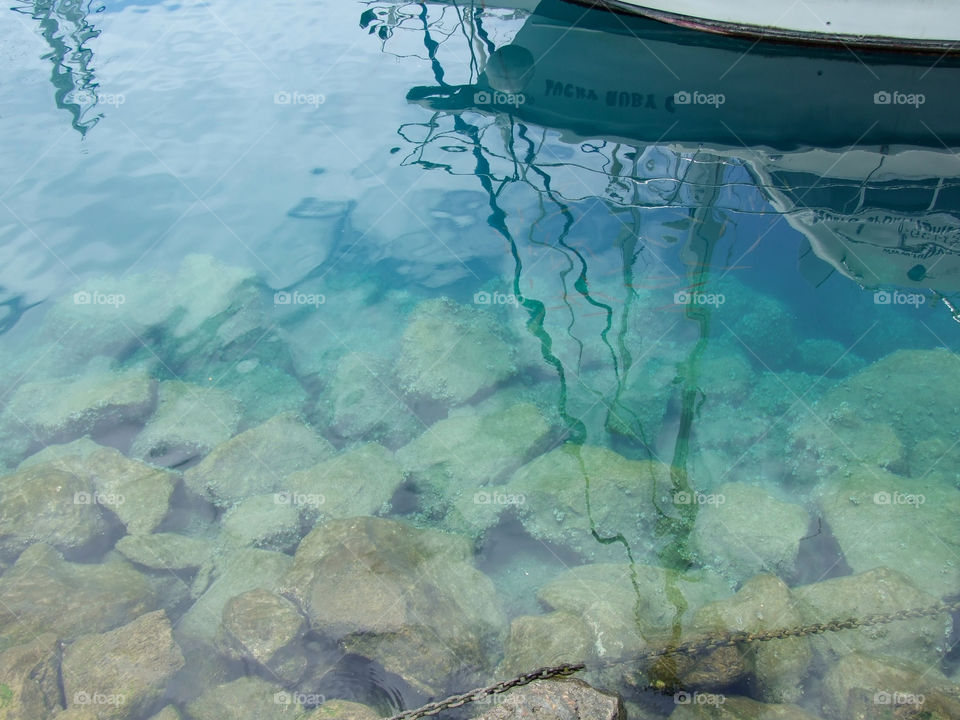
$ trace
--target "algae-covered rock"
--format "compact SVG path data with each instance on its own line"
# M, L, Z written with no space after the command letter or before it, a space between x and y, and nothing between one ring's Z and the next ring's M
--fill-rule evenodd
M327 517L335 518L377 514L386 506L403 480L401 468L390 451L378 444L370 443L351 448L310 468L290 475L284 484L294 500L298 497L313 498L317 501L315 509Z
M249 496L282 491L284 478L292 472L311 466L333 455L335 451L330 443L313 431L293 411L279 415L256 427L246 431L217 446L197 465L188 470L184 477L187 487L220 507L228 507Z
M187 712L190 720L304 720L308 712L293 701L293 694L284 690L281 686L256 677L244 677L228 683L208 688L196 699L187 705Z
M815 481L852 466L877 467L895 471L904 467L906 454L903 443L892 426L884 422L870 422L862 418L852 406L841 405L827 414L805 413L790 429L790 463L794 474L800 479L806 481Z
M836 578L794 588L792 592L799 612L805 624L809 624L895 613L905 609L931 607L938 599L919 589L905 575L887 568L877 568L855 575ZM828 633L811 638L812 647L826 658L832 659L853 651L859 651L872 656L887 655L934 666L941 658L948 644L952 625L949 614L927 616L838 633Z
M512 720L516 718L538 718L542 720L626 720L626 714L619 695L600 691L577 679L554 679L537 681L509 693L491 709L477 716L477 720Z
M81 634L111 630L152 609L149 584L127 561L115 559L96 565L67 563L52 547L38 543L24 551L13 566L0 577L0 649L27 642L43 632L54 632L62 640L70 640Z
M748 578L760 572L768 572L789 578L794 572L801 539L808 534L809 516L802 506L779 501L759 487L739 482L731 482L720 486L709 495L716 501L705 503L699 508L691 535L691 546L703 564L739 580ZM691 495L691 502L697 499Z
M234 435L240 416L240 405L233 397L220 390L174 380L159 383L156 410L143 429L134 440L131 452L136 457L167 467L173 467L205 454Z
M946 418L953 418L960 403L960 365L955 354L945 349L930 350L899 350L881 359L841 383L821 398L812 408L816 416L801 423L809 429L797 428L795 434L799 440L812 447L817 444L817 424L826 424L835 432L839 441L831 443L835 450L850 456L859 463L875 464L919 477L931 470L912 455L918 443L941 437L953 443L955 432ZM871 447L868 428L887 425L892 429L898 442L894 442L886 433L878 437ZM896 457L899 444L909 463L908 469ZM840 467L850 464L842 457L833 462Z
M904 718L923 720L954 720L960 716L960 690L934 668L924 664L913 664L900 660L880 659L859 653L851 653L839 659L825 674L823 701L825 716L831 720L846 720L850 718L869 718L873 720L897 720Z
M471 565L472 548L466 539L432 530L419 530L388 519L364 518L335 519L314 529L301 543L283 583L286 595L295 597L314 631L341 644L344 650L375 660L422 691L432 694L439 691L453 673L488 669L503 635L505 623L491 581Z
M47 462L0 478L0 559L11 562L26 548L37 542L44 542L69 555L76 555L93 545L107 528L93 485L88 478L58 469L55 465Z
M697 629L713 633L738 632L755 632L795 627L802 624L802 616L795 607L789 589L782 581L771 575L758 575L747 582L734 596L710 604L698 610L694 623ZM803 682L807 674L812 656L809 639L802 637L794 637L758 643L753 651L744 657L745 669L751 680L756 697L764 701L778 703L799 701L803 693ZM692 670L682 670L681 687L697 687L686 679L698 671L694 662Z
M679 692L674 695L676 708L669 716L669 720L819 720L817 716L810 714L796 705L788 704L775 704L759 702L750 698L711 693L693 693Z
M620 542L600 543L594 534L606 539L622 536L638 560L653 552L653 526L661 516L650 501L670 486L669 466L654 462L630 460L606 448L567 443L535 459L519 469L505 486L506 492L525 498L515 508L526 530L535 538L564 545L590 559L623 559L627 554Z
M54 633L45 633L26 644L10 648L0 653L0 720L33 720L50 717L58 710L62 709L59 682L60 665L58 640Z
M223 611L230 599L244 592L259 588L271 590L279 586L281 578L290 566L291 558L281 553L261 549L245 548L233 552L218 560L213 581L180 620L176 628L178 640L185 648L196 643L212 642L222 618Z
M602 630L595 633L586 620L571 613L558 611L541 615L516 617L512 620L503 660L498 669L498 674L506 678L525 673L540 667L582 662L594 656L597 648L596 640L603 641Z
M511 473L540 451L549 438L550 427L536 406L528 403L519 403L510 407L483 412L462 411L432 425L425 433L397 451L396 457L403 470L412 477L418 496L425 505L442 507L463 500L471 502L476 493L493 489ZM480 518L465 518L455 530L468 531L476 529ZM485 518L489 525L495 524L498 513L490 513ZM502 511L503 507L494 505L494 509Z
M47 457L49 465L92 481L95 494L91 494L91 503L97 503L109 509L126 527L129 533L150 533L163 521L169 509L169 502L178 478L173 472L128 458L115 449L98 445L83 437L71 443L49 447L21 463L21 468L34 466L38 461Z
M139 718L161 695L167 682L185 663L179 648L173 639L170 622L163 611L155 611L141 616L127 625L105 633L80 636L65 649L63 657L63 685L68 707L90 705L100 720ZM99 697L116 698L117 702L97 702Z
M413 312L409 324L404 332L396 370L401 386L408 395L447 402L454 405L462 404L483 390L490 389L512 376L516 370L513 347L505 337L494 315L484 311L461 305L447 298L438 298L422 302Z
M129 560L154 570L187 570L199 568L209 559L213 550L211 543L205 540L174 533L158 533L145 535L128 535L117 541L116 550Z
M400 396L388 361L370 353L356 352L346 354L338 363L326 399L330 406L330 429L340 437L351 440L380 442L389 447L396 447L407 442L422 429L423 424L411 411Z
M668 628L685 627L692 620L695 610L709 602L730 594L725 584L718 576L703 572L683 573L654 566L600 563L579 566L566 571L540 589L536 597L546 608L580 618L589 631L590 652L585 659L611 660L630 657L647 647L650 635Z
M183 717L179 711L172 705L168 705L159 712L148 719L151 720L183 720Z
M306 509L304 505L294 501L302 498L288 493L270 493L246 498L235 505L221 519L221 539L230 547L244 547L248 546L284 552L293 549L300 540L302 516Z
M310 713L305 720L379 720L380 716L373 708L360 703L337 699L333 699L325 702Z
M4 409L3 422L8 427L25 429L35 441L45 444L66 442L84 435L100 435L119 428L135 426L141 423L149 414L154 404L156 383L143 369L112 370L103 363L92 363L86 373L72 377L22 383L13 393Z
M263 589L256 589L234 596L225 606L217 636L217 644L223 654L234 660L252 661L265 667L271 675L290 683L296 683L306 669L307 661L296 645L307 629L306 620L295 605L284 597Z
M880 567L887 567L905 574L915 586L938 597L953 593L960 585L960 525L957 521L956 508L960 506L960 490L935 480L902 477L879 469L852 468L846 473L838 473L818 488L818 504L838 543L849 566L857 573Z

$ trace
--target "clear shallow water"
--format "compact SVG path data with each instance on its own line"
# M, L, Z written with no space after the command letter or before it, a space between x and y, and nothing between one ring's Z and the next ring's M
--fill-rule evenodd
M83 564L122 562L110 550L123 537L162 531L201 540L203 562L170 569L159 566L157 549L121 551L152 584L139 610L165 610L187 662L123 717L148 717L170 701L198 720L222 699L190 706L203 692L245 676L265 680L252 693L280 713L272 691L366 701L384 712L554 661L623 659L670 628L691 629L694 609L729 596L764 571L786 583L758 592L762 607L778 607L773 627L923 604L958 591L954 274L958 210L947 61L894 64L717 42L692 47L685 35L547 3L531 18L521 11L441 6L110 4L16 8L3 15L2 185L4 462L9 472L41 449L87 436L128 456L171 469L169 497L151 495L159 480L123 487L90 460L74 461L78 492L124 495L123 505L51 502L33 476L5 482L4 598L25 594L15 562L29 544L43 540ZM868 644L847 640L785 667L776 683L752 669L725 683L668 678L667 687L798 703L820 717L845 716L829 686L844 655L899 656L956 677L951 633L944 618ZM217 641L227 601L259 584L292 602L314 625L281 649L294 660L262 663ZM338 539L381 532L337 519L373 515L460 536L468 559L446 566L420 546L412 568L400 553L368 576L330 565ZM634 717L666 716L678 706L616 673L595 671L593 683L624 694ZM358 642L391 609L371 600L391 591L401 597L416 643ZM323 439L309 439L286 420L268 427L261 445L224 452L235 464L211 470L218 445L287 411L297 414ZM318 579L288 574L279 555L236 556L244 544L291 556L316 521L327 549L299 551L301 567L322 556ZM767 67L788 68L796 80L796 108L758 80ZM125 625L140 613L106 613L100 626L55 627L64 640ZM60 703L110 688L110 679L66 681ZM926 94L923 106L873 101L885 91ZM34 502L53 516L31 531L17 522ZM4 648L25 640L10 627L48 628L7 617ZM536 60L531 79L524 54L493 54L511 41ZM374 541L378 556L420 534ZM846 91L843 101L816 89L815 78ZM685 573L681 583L657 574L660 566ZM921 686L873 689L932 694ZM855 585L815 585L850 576ZM695 622L724 626L708 612ZM876 567L903 574L878 580ZM700 589L677 596L675 582ZM625 65L598 70L612 56Z

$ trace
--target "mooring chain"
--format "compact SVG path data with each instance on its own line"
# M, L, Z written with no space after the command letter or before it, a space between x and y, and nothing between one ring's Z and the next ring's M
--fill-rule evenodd
M861 628L903 620L914 619L946 613L960 612L960 601L950 603L942 602L926 607L905 609L892 613L867 615L859 618L849 618L788 628L754 632L740 631L727 632L720 635L643 651L631 659L597 663L598 668L630 663L647 662L674 655L685 655L694 656L717 649L747 643L808 636L844 630ZM387 720L416 720L471 703L492 695L500 694L536 681L570 676L586 668L587 663L567 663L554 666L543 667L495 684L448 697L442 700L429 703L418 708L393 715Z

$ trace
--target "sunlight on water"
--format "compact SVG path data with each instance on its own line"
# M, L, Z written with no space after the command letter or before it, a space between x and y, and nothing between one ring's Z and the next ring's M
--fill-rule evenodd
M551 0L508 8L452 4L18 1L1 16L0 194L0 717L135 720L374 719L553 664L586 663L577 677L620 700L565 684L581 703L564 718L654 718L747 718L960 717L956 606L864 628L863 619L955 601L960 588L959 330L960 140L955 58L814 49L720 38ZM506 718L552 702L549 682L482 699L443 716ZM688 655L658 656L656 649L741 632L756 635L852 618L854 629L791 635Z

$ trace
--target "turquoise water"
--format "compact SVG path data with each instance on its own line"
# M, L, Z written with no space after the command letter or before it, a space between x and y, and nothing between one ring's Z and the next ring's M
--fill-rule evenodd
M721 703L748 718L742 697L830 719L913 710L958 717L956 632L948 613L812 639L775 640L704 669L637 667L643 649L706 634L767 630L926 606L960 592L957 309L958 176L953 60L752 46L546 1L535 8L280 2L268 5L214 2L20 3L0 14L0 157L0 355L0 463L0 707L15 702L25 717L191 718L346 717L354 700L382 716L555 662L586 662L585 681L623 696L629 718L690 717L695 707ZM19 647L32 643L58 680L27 693Z

